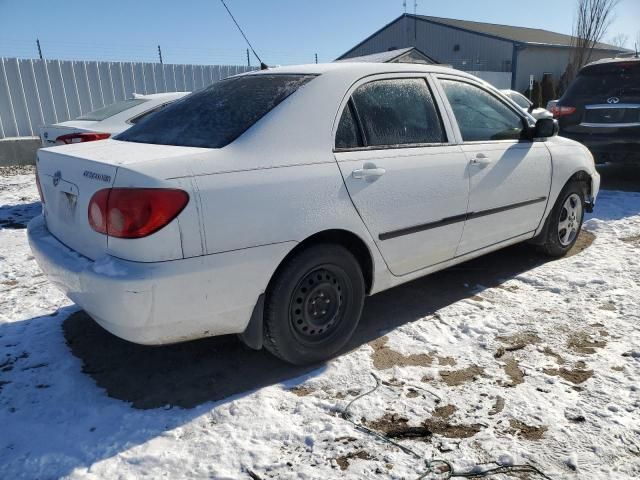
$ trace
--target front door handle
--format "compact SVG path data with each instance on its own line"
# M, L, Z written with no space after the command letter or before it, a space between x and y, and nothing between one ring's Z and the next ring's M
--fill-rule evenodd
M471 161L472 166L473 165L478 166L483 168L487 166L492 162L490 158L491 157L489 157L483 153L479 153L475 155L475 156Z
M358 179L373 180L380 177L386 173L386 170L383 168L378 168L374 163L368 162L363 165L363 168L359 169L353 170L352 175L353 178Z

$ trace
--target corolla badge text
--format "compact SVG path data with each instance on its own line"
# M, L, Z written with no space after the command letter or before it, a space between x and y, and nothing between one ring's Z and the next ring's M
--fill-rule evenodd
M102 174L86 170L83 172L83 176L90 179L102 181L107 183L111 181L111 177L110 175Z

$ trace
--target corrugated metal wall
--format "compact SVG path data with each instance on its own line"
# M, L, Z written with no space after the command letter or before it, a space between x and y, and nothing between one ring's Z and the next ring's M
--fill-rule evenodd
M540 82L545 73L551 73L555 82L557 82L565 71L569 61L570 53L570 49L566 48L535 46L518 50L517 70L516 81L516 90L523 92L529 88L529 81L530 75L534 75L535 80ZM593 50L591 61L598 60L604 58L614 57L616 52L601 51Z
M441 63L449 64L456 68L467 71L483 71L510 72L513 50L513 43L476 34L442 25L408 17L401 17L349 53L348 57L358 56L381 52L391 49L415 46L429 56Z
M191 65L127 62L72 61L0 58L0 138L37 135L40 125L70 120L90 111L129 97L134 93L148 94L175 91L194 91L226 77L255 69L255 67L228 65Z

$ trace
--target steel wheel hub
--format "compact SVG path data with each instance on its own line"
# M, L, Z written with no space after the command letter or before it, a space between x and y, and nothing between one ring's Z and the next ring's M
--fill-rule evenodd
M558 235L560 244L566 247L573 242L577 235L582 217L582 203L579 195L572 193L565 201L563 205L558 226Z
M291 324L296 334L308 341L319 340L331 334L339 325L342 313L343 295L345 288L344 280L341 275L328 268L319 268L309 273L299 282L294 291L290 309L290 318Z

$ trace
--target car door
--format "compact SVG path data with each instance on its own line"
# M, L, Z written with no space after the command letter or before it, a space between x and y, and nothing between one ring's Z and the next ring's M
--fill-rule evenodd
M479 83L453 76L439 76L438 81L450 106L448 110L455 120L463 149L469 163L469 179L470 183L469 206L463 234L455 256L462 255L509 240L531 236L539 225L545 211L551 184L552 167L550 153L543 141L533 141L524 137L523 132L532 121L490 89Z
M372 76L362 80L350 89L339 113L335 136L335 156L352 201L375 241L391 272L400 276L452 258L461 237L467 207L469 183L466 158L460 147L449 141L453 136L449 120L441 116L427 74L403 75Z

